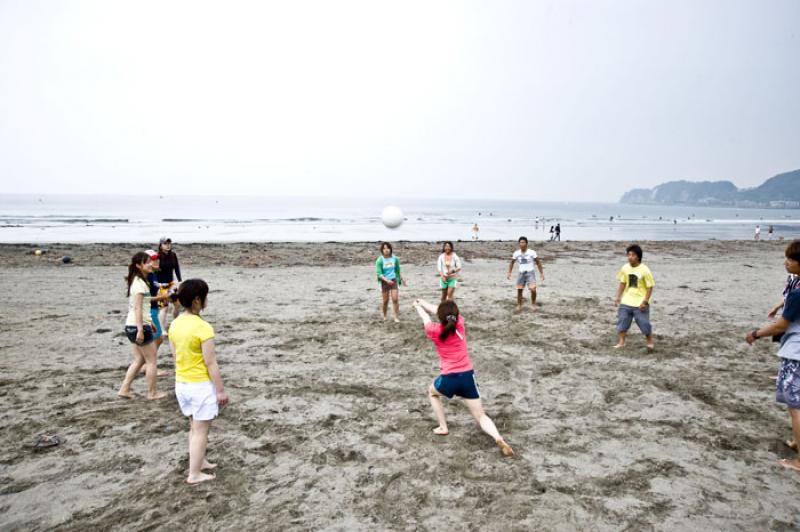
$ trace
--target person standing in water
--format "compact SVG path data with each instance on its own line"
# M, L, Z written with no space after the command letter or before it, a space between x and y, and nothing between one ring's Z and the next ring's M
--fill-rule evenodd
M484 412L467 345L465 323L455 302L451 300L444 301L437 308L423 300L414 300L413 306L422 320L426 336L434 343L439 358L441 373L429 387L429 397L438 425L433 432L441 436L447 436L449 432L441 396L451 399L454 395L462 398L470 413L485 433L491 436L505 457L513 456L513 449L500 435L493 421ZM431 315L437 315L438 323L432 323Z
M787 406L792 428L793 437L784 443L797 452L800 439L800 289L794 287L786 295L781 315L777 320L747 333L746 342L751 345L762 337L779 337L780 347L777 354L780 358L780 367L776 385L776 401ZM800 274L800 240L795 240L786 247L784 265L788 274L796 276ZM785 468L800 472L800 457L789 459L782 459L779 463Z
M529 288L531 296L531 304L535 310L537 294L537 286L534 265L538 268L542 281L544 281L544 275L542 262L535 251L528 248L528 240L524 235L518 239L519 249L513 253L509 266L507 277L510 281L513 271L513 267L516 262L519 266L519 274L516 282L517 296L517 310L521 310L523 302L523 296L525 285Z
M560 242L561 240L561 228L560 223L557 223L555 227L555 240Z
M170 294L174 294L177 289L175 278L179 284L182 279L177 255L172 250L172 242L171 238L165 236L160 239L159 250L159 270L157 273L157 278L160 285L159 295ZM168 297L159 303L159 318L162 331L166 335L168 330L167 325L167 311L170 301ZM177 317L180 309L176 302L173 301L173 319Z
M118 393L120 397L131 399L133 396L130 388L141 368L145 366L148 400L155 400L163 398L165 394L157 392L156 381L157 381L156 352L154 341L155 326L152 321L150 311L150 288L146 277L152 270L152 261L146 252L137 252L131 259L126 280L129 303L125 326L125 333L132 346L134 360L130 364Z
M399 284L407 285L405 278L401 273L400 262L398 258L393 255L393 250L392 245L388 242L381 243L381 255L377 258L375 263L377 279L381 285L382 297L382 310L383 320L387 322L388 303L391 296L393 314L395 323L399 323Z
M439 283L441 291L441 301L448 299L454 299L454 292L457 285L458 276L461 269L461 260L454 251L452 242L448 241L443 244L442 252L437 261L437 269L440 279Z
M474 241L478 241L479 239L479 227L477 223L475 223L472 228L472 240Z
M618 341L614 348L618 349L624 347L627 333L634 319L646 339L648 352L652 352L654 348L650 318L650 306L654 285L654 278L649 268L642 263L643 252L640 246L633 244L626 249L628 262L616 273L619 284L615 297L614 303L618 308L617 328L618 336Z

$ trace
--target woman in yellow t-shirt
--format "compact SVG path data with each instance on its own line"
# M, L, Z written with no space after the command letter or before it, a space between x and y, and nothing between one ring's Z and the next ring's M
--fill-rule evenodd
M218 407L226 404L228 400L222 381L220 370L216 358L213 327L199 316L207 306L209 287L202 279L190 279L183 282L178 290L178 299L184 310L170 325L168 337L175 360L176 376L175 393L182 412L190 421L189 468L187 483L194 484L213 479L214 475L202 471L212 469L217 466L207 461L206 452L209 431L211 422L219 413Z
M146 252L139 252L133 255L126 278L129 301L129 308L125 325L125 332L132 345L134 358L126 373L124 380L118 393L119 397L132 398L130 387L140 370L144 365L147 385L147 398L151 400L165 398L166 394L158 393L156 387L157 372L156 363L156 350L154 340L155 327L152 321L150 310L151 294L147 275L152 272L152 265L150 257Z

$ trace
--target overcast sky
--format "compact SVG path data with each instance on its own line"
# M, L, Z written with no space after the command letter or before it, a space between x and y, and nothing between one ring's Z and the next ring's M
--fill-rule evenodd
M540 200L616 201L625 190L677 179L730 179L740 186L754 186L776 173L800 168L800 1L669 0L469 2L289 1L257 2L0 1L0 192L164 193L509 198Z

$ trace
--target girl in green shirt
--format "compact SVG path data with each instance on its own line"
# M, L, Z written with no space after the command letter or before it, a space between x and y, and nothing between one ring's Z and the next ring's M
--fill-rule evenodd
M399 259L393 255L393 249L391 244L384 241L381 245L381 256L378 257L375 263L377 279L381 283L382 297L382 310L383 320L387 321L388 302L391 295L394 319L394 322L399 322L399 284L408 285L401 272Z

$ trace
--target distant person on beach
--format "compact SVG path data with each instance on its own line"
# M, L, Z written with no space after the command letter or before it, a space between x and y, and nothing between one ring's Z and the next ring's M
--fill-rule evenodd
M172 249L172 240L168 237L161 237L159 245L159 269L157 276L160 287L159 295L169 294L173 294L177 292L176 277L179 284L182 280L178 257ZM167 310L170 302L169 297L159 302L159 318L162 331L167 332ZM176 318L180 309L173 300L173 318Z
M534 266L538 268L542 281L544 281L544 275L542 263L536 252L528 247L528 240L525 236L521 236L518 240L519 249L514 251L509 266L507 277L510 281L513 272L513 268L515 263L519 265L516 283L517 295L517 310L521 310L523 303L523 293L526 286L528 287L531 295L531 305L535 309L537 294L537 288L535 270Z
M555 240L560 241L561 239L561 227L559 222L555 227Z
M774 229L773 225L769 225L768 228L768 240L770 240L771 241L773 239Z
M479 238L479 227L477 223L475 223L472 228L472 240L476 242Z
M130 387L143 365L146 373L147 399L152 400L160 399L166 396L157 392L156 383L157 378L156 357L156 350L154 342L155 327L150 314L150 287L147 280L147 276L152 270L152 261L146 252L137 252L131 259L126 279L128 300L128 312L125 324L125 333L132 345L134 359L127 371L119 391L118 396L126 398L133 398Z
M455 252L452 242L448 241L443 244L442 252L437 261L437 269L440 279L439 283L441 291L441 302L449 299L453 299L459 273L461 270L461 260Z
M782 314L778 319L747 334L746 341L751 345L757 340L764 337L772 337L781 343L777 355L781 358L779 373L776 383L776 401L787 406L792 426L793 437L785 444L797 452L800 440L800 289L794 288L787 292L784 302ZM786 247L784 266L789 275L800 275L800 240L795 240ZM792 459L781 459L780 464L785 468L800 471L800 459L796 457Z
M484 412L467 345L465 323L455 302L451 300L444 301L437 308L423 300L414 300L413 306L422 320L426 336L434 343L439 359L441 373L429 387L429 398L435 415L439 424L433 431L436 435L445 436L449 434L441 395L451 399L454 395L462 398L470 413L485 433L492 437L504 456L513 456L513 450L500 435L494 423ZM432 323L431 315L437 315L438 323Z
M199 315L207 307L209 287L202 279L189 279L179 287L178 298L184 310L171 324L169 332L169 341L175 360L176 375L175 392L178 403L182 412L190 420L189 447L189 471L186 483L193 484L214 479L214 475L202 472L217 467L206 459L206 451L211 421L218 415L220 406L224 406L228 402L216 356L213 327Z
M760 225L756 225L754 236L754 240L757 241L761 240L760 239L761 231Z
M554 239L554 226L550 226L550 231L549 229L550 236L549 241L553 241Z
M375 263L377 278L381 286L382 296L382 310L383 320L387 322L388 303L391 296L393 314L395 323L399 322L399 284L407 285L405 279L401 272L399 259L393 255L393 249L391 244L384 241L381 245L381 255L377 258Z
M628 262L616 273L619 284L615 297L614 303L618 308L617 328L618 336L618 341L614 348L618 349L624 347L628 330L634 320L639 328L646 338L648 352L652 352L654 348L650 318L650 306L654 285L654 278L649 268L642 263L643 252L640 246L633 244L626 249Z
M157 354L160 346L163 342L163 332L160 324L159 311L159 303L173 297L165 293L161 293L157 279L157 272L159 268L159 253L153 250L145 250L151 261L151 271L147 275L147 279L150 289L150 314L151 320L155 328L154 335L154 343L156 355L156 365L157 363ZM167 372L157 371L157 377L167 376ZM146 373L144 366L139 373Z

